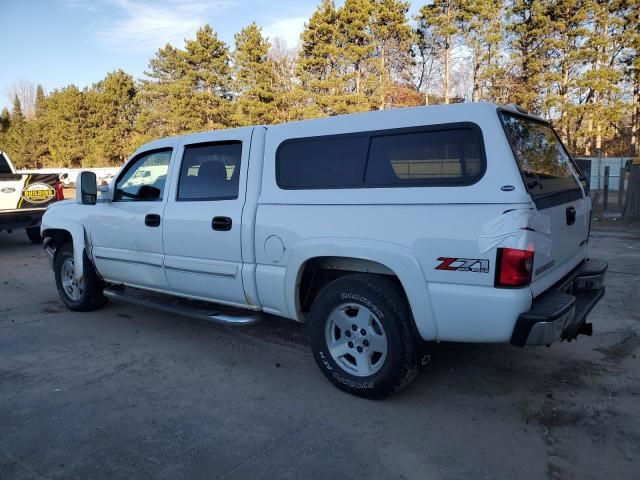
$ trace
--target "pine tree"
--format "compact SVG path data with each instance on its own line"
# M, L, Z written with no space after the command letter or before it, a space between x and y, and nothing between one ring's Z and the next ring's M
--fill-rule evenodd
M60 90L53 91L48 97L45 118L48 132L47 136L51 159L56 166L64 166L70 168L89 166L86 161L89 132L87 128L87 114L84 93L73 84Z
M548 85L544 103L546 109L554 120L561 134L562 140L569 145L575 144L570 129L570 117L576 113L571 111L570 99L571 95L576 93L577 84L583 67L585 54L584 41L585 37L588 32L588 6L589 0L559 0L549 10L549 17L551 22L552 34L547 38L546 47L550 54L550 67L543 76L545 84Z
M345 93L346 87L346 80L340 70L340 58L341 54L338 42L338 30L337 26L338 14L332 0L324 0L312 15L301 36L301 47L299 53L297 65L297 73L301 87L309 98L304 116L312 117L338 114L348 112L347 101Z
M460 35L460 21L461 15L460 2L456 0L435 0L434 2L426 5L421 8L417 17L418 23L423 36L432 38L436 41L435 47L440 54L442 59L443 71L443 95L445 104L450 103L450 83L451 61L451 53L455 38Z
M6 150L6 137L11 121L9 110L5 106L0 114L0 151Z
M149 64L150 70L144 74L147 78L142 82L141 95L141 113L138 119L137 128L146 137L174 135L183 133L224 128L231 125L231 110L232 82L229 50L225 43L218 39L217 35L208 24L197 31L195 40L186 40L184 49L178 49L168 44L159 50Z
M472 101L478 101L487 96L492 87L492 80L496 73L500 56L500 45L502 40L503 0L458 0L458 20L460 24L459 32L467 48L471 51L472 71Z
M366 83L366 77L373 73L371 62L372 55L375 50L374 38L371 32L371 21L374 6L372 0L345 0L344 4L338 11L338 43L341 54L341 67L348 82L347 93L355 96L355 109L367 110L371 108L369 94L364 87Z
M619 65L626 41L623 3L592 0L589 3L590 14L588 20L590 27L586 36L585 53L584 59L589 66L578 81L586 87L583 94L584 102L578 110L578 117L576 121L576 132L584 134L585 154L589 155L593 153L601 155L602 141L618 133L611 126L621 121L624 109L622 102L620 84L624 75ZM583 129L583 122L586 117L587 128Z
M409 8L409 3L401 0L375 0L373 5L371 29L376 48L375 54L378 61L378 89L379 106L381 110L387 107L387 95L394 84L401 83L408 80L408 73L412 63L411 52L412 30L408 23L407 13Z
M234 117L234 123L238 125L244 125L267 124L272 123L275 117L273 105L275 100L273 66L268 57L269 50L271 46L268 40L262 36L261 29L253 22L235 35L235 50L233 54L234 62L236 106Z
M186 77L190 91L190 109L187 123L190 131L209 130L224 128L231 125L231 106L232 90L231 59L229 50L226 44L220 40L211 27L207 24L196 32L196 39L185 41L185 49L182 55L186 66Z
M4 150L8 152L16 168L19 169L28 167L29 160L28 155L28 147L29 143L28 134L28 127L22 109L21 103L17 95L15 95L12 108L9 127L6 134Z
M137 112L136 87L132 76L120 70L108 74L103 80L94 85L90 91L85 94L88 113L88 125L92 132L90 143L91 162L95 165L118 165L123 163L131 152L135 149L133 143L134 123Z
M512 93L511 102L519 104L528 110L537 113L542 112L542 94L545 86L544 77L550 65L550 61L547 41L552 33L552 26L548 16L549 12L548 3L544 0L513 0L508 11L508 20L507 29L511 51L511 62L515 71L514 75L518 86Z
M30 151L32 155L35 166L39 168L50 163L50 155L47 134L47 125L45 121L46 109L46 97L42 85L38 84L36 90L36 94L34 112L34 118L30 121L31 137L31 144Z
M146 79L142 81L139 98L140 102L140 113L136 120L136 130L142 134L142 140L178 134L189 130L187 119L189 112L189 100L190 90L186 72L187 68L182 51L168 44L159 50L149 64L149 71L145 72Z

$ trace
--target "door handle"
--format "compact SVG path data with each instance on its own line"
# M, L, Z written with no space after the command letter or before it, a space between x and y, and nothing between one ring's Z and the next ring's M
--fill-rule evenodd
M576 211L575 207L571 206L572 207L567 207L566 212L566 221L567 225L572 225L575 223L576 217Z
M147 214L145 217L145 225L149 227L156 227L160 226L161 220L161 219L160 215L156 214Z
M232 219L229 217L217 216L212 219L212 223L211 225L213 230L222 231L230 231L232 227Z

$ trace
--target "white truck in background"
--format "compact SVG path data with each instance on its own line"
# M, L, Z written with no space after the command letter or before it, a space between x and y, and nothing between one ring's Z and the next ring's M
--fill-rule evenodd
M0 150L0 231L6 230L10 232L16 229L25 229L28 237L33 243L40 243L42 239L40 232L40 225L41 219L48 206L57 201L64 199L63 185L57 173L23 172L17 173L7 153Z
M108 297L143 304L220 323L242 325L256 321L261 311L309 324L314 359L327 378L340 389L367 398L381 398L409 385L432 341L497 342L520 346L549 344L592 332L586 317L603 295L607 262L587 258L591 204L587 184L549 123L513 107L476 103L373 112L268 126L247 127L161 139L140 147L98 199L95 174L84 172L78 179L76 202L63 202L48 208L41 227L62 301L72 310L87 311L103 307Z

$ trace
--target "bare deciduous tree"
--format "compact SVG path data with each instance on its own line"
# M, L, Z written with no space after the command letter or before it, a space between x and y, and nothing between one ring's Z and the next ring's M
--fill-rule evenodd
M17 96L20 101L23 114L28 119L32 119L35 113L36 91L36 85L28 80L24 79L19 79L7 86L5 90L5 95L11 102Z

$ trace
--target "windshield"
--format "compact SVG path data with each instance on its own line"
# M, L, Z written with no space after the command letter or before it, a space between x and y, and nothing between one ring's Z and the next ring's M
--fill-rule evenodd
M501 116L504 127L518 164L528 188L532 196L539 196L579 188L576 178L578 173L565 149L553 129L548 124L535 121L516 115L502 112Z

